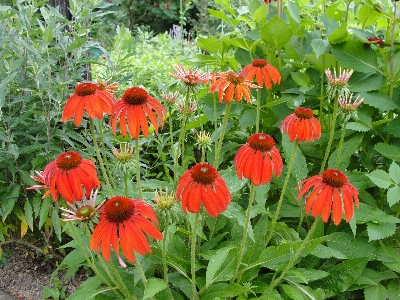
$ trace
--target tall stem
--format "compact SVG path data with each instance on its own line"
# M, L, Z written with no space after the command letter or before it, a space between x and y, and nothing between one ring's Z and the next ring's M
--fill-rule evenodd
M116 187L108 165L108 161L105 148L103 133L103 128L101 120L99 118L98 123L100 138L100 143L103 157L106 170L110 180L111 185L112 183L113 188L117 188Z
M290 177L292 168L293 168L294 160L296 155L296 151L298 146L298 140L296 139L294 143L293 149L291 154L286 176L281 192L280 197L278 201L277 209L273 219L272 218L271 224L271 228L270 228L268 236L266 240L266 244L267 246L273 234L276 223L278 218L285 193Z
M238 258L238 259L235 270L235 278L238 273L242 258L243 258L246 241L247 237L248 229L250 222L251 210L253 202L254 197L254 193L255 187L253 183L251 183L250 187L250 191L248 207L247 209L243 235L241 244L239 249ZM238 277L238 282L240 281L240 277Z
M221 131L220 137L218 143L215 153L215 157L214 166L216 168L218 168L219 162L219 157L222 146L222 144L225 132L228 119L231 102L229 102L226 104L226 108L222 126Z
M104 164L97 142L97 140L94 128L93 120L90 118L89 117L90 128L92 136L93 142L98 160L99 160L100 167L102 171L103 176L106 182L106 184L109 190L110 195L112 196L113 194L112 190L107 173L105 169Z
M260 116L261 104L261 89L257 89L257 101L256 118L256 133L260 132L259 131Z
M162 249L163 270L163 274L165 283L166 283L168 292L171 300L175 299L174 298L170 289L168 285L168 269L166 257L166 242L168 231L169 222L168 218L168 214L165 214L165 225L163 234Z
M347 122L345 119L343 126L343 127L339 144L338 149L337 157L335 165L336 170L339 164L341 154L342 150L342 148L344 140L345 131L346 131Z
M128 197L128 175L126 171L124 171L124 188L125 196Z
M137 270L143 283L146 288L147 284L147 280L142 268L141 267L141 266L138 260L137 262L136 260L135 265Z
M138 139L135 139L135 143L136 161L136 175L137 187L139 195L139 198L143 200L142 189L141 190L140 173L140 169L139 152L139 143Z
M311 237L320 221L320 217L318 216L315 220L312 226L308 232L306 237L295 254L291 259L284 270L283 270L281 274L277 279L273 280L268 288L264 293L264 295L269 293L271 291L279 284L286 274L293 266L295 262L299 257L301 253L306 246Z
M195 267L196 257L196 246L197 232L197 228L199 217L199 213L197 213L196 215L195 213L195 218L192 230L191 245L191 264L192 284L192 290L193 298L191 299L196 299L198 298L197 294L196 281Z
M320 173L322 173L325 167L331 148L333 140L334 133L336 122L338 105L338 101L336 98L334 101L334 109L332 117L332 125L330 129L330 134L328 143L327 147L323 161L321 165Z

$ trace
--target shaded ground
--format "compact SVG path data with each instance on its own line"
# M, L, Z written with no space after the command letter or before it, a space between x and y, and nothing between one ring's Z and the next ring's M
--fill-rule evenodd
M45 286L50 286L50 277L52 273L56 268L56 259L51 259L45 262L43 256L36 257L36 255L32 255L32 251L28 251L20 246L14 246L9 245L3 247L3 253L11 249L14 250L13 251L7 260L8 266L0 265L0 289L3 293L0 293L0 300L6 299L8 293L10 300L14 298L28 300L43 300L42 291ZM66 289L67 296L73 293L82 281L86 280L87 276L83 271L81 273L64 281L63 280L64 271L59 273L59 278Z

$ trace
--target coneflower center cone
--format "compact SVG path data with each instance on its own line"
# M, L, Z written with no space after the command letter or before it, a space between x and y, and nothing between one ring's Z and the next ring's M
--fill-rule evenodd
M226 79L232 83L236 85L244 83L244 78L240 76L236 76L235 74L231 73L227 75Z
M97 89L97 85L89 82L85 82L85 83L78 84L75 89L75 94L79 96L85 96L94 94Z
M80 218L84 218L85 219L90 218L90 217L93 213L95 209L91 206L84 206L80 208L76 211L76 216Z
M300 108L296 108L294 112L297 117L305 119L312 119L310 118L314 117L313 111L309 108L299 107Z
M248 142L251 148L262 151L270 151L273 147L275 144L274 139L270 136L266 134L260 133L256 134L254 134L249 137Z
M208 164L198 164L192 168L191 173L192 171L192 176L195 182L205 184L209 184L213 182L217 175L217 172L215 168Z
M65 152L57 157L56 162L57 166L62 169L64 170L68 170L72 169L76 167L81 163L82 159L82 158L78 153L74 152Z
M119 223L129 219L133 214L134 212L134 205L128 198L120 196L115 196L106 202L103 213L105 214L105 216L110 222Z
M264 59L256 59L252 61L252 64L255 68L256 67L262 68L268 65L268 61Z
M122 100L126 103L132 105L138 105L142 104L146 102L148 97L148 94L144 89L136 87L134 87L126 90L122 97Z
M347 178L345 174L344 175L341 171L334 169L326 169L322 174L322 182L331 186L334 187L340 188L341 187L347 182Z

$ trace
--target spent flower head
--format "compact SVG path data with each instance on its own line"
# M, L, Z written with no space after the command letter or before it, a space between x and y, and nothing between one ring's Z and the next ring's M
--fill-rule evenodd
M358 107L364 100L364 98L359 99L361 95L358 95L356 99L352 103L353 94L351 94L347 97L340 97L339 96L338 101L340 108L340 112L344 117L347 122L351 117L357 119L357 113L356 111Z
M335 68L333 75L330 69L326 69L325 72L326 75L328 80L328 86L327 90L328 96L328 100L334 99L336 96L346 97L350 95L350 91L348 87L348 82L353 72L353 70L348 70L340 68L339 74L337 74Z
M175 69L177 73L171 72L170 70L169 74L181 80L186 86L190 86L193 87L201 83L206 83L213 78L210 72L200 73L201 72L197 69L194 70L190 69L185 70L182 65L177 65L173 67Z
M197 102L193 100L189 100L188 106L186 108L186 114L189 116L193 114L196 111L197 107ZM175 105L179 112L183 115L183 114L185 110L185 99L181 98L183 99L176 100Z
M176 100L179 95L179 92L175 91L177 92L162 92L161 96L163 100L164 100L167 105L172 105L174 104Z
M124 170L122 171L127 172L133 165L134 167L134 162L133 153L134 147L132 146L128 143L122 143L124 144L120 144L120 148L119 152L115 147L112 148L112 152L116 158L115 169Z

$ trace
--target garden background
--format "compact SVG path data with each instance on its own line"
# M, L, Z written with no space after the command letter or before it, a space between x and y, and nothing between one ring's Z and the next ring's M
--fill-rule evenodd
M44 261L56 258L57 265L43 294L44 299L392 299L400 299L399 205L400 197L400 75L399 2L390 0L330 1L193 0L183 1L70 0L68 9L58 9L64 1L2 0L0 6L0 164L3 175L0 181L0 262L5 267L14 247L23 245L27 252ZM77 272L88 273L88 278L72 295L66 294L64 282ZM87 102L82 120L78 119L77 107L65 106L72 95ZM100 224L112 224L117 240L93 234ZM135 109L135 113L115 110L117 101ZM111 210L111 204L133 207L123 211ZM96 176L81 175L92 166L96 166ZM136 232L124 222L130 222L139 228ZM95 104L101 98L111 106ZM65 164L72 157L72 165Z

